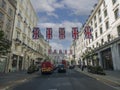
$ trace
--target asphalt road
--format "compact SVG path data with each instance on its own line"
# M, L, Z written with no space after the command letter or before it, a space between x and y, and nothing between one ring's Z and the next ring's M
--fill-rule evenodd
M39 73L38 72L38 76L35 78L28 80L28 81L13 87L14 88L9 89L12 90L117 90L111 87L110 86L98 81L99 80L94 79L83 74L74 70L68 70L67 73L60 73L54 72L53 74L49 75L42 75Z

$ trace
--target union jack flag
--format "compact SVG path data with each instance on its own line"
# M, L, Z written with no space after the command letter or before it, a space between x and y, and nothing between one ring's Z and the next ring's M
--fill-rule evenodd
M84 30L85 38L88 39L92 39L92 28L90 26L86 26Z
M48 39L52 39L52 28L47 28L46 31L46 38Z
M64 39L65 37L65 28L59 28L59 37L60 39Z
M73 39L77 39L78 37L78 28L77 27L73 27L72 30L72 37Z
M39 37L40 30L39 27L34 27L33 30L33 37L32 35L33 39L38 39Z

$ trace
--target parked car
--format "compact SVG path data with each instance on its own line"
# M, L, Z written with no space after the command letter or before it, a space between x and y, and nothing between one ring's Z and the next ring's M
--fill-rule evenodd
M59 74L61 72L66 72L66 68L64 64L60 64L59 66L58 64L58 70Z
M76 67L74 65L70 65L69 68L70 69L74 69Z

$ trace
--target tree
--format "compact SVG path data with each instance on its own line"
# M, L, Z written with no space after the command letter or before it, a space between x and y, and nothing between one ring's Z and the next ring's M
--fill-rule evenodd
M6 39L4 37L4 33L1 29L0 32L0 53L6 53L10 47L10 42Z

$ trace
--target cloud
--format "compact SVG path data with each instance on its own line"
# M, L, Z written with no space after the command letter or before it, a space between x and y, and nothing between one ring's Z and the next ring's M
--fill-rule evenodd
M56 49L57 50L61 50L59 49L64 50L64 46L63 45L59 43L51 42L50 45L51 45L53 50Z
M68 8L72 10L73 14L78 15L88 15L89 14L91 9L92 9L94 4L98 2L98 0L74 0L76 1L72 0L63 0L61 3L65 6L67 7L65 8Z
M60 0L58 3L58 0L31 0L31 1L33 5L33 6L37 12L46 12L49 16L51 12L53 15L54 16L56 17L57 15L56 16L55 11L58 9L62 9L66 8L72 11L71 15L72 14L79 15L87 15L91 12L89 11L92 10L94 4L98 2L98 0L88 0L90 1L86 0Z

